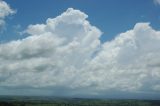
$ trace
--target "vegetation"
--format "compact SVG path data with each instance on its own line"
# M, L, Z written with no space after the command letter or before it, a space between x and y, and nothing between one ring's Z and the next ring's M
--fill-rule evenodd
M10 98L6 97L5 98L0 97L0 106L160 106L160 101L158 100L112 100L96 99L77 99L79 98L73 99L75 98L71 99L60 98L46 97L15 97Z

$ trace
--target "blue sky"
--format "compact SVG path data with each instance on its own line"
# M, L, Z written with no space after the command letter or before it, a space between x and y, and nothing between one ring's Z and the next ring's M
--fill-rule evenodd
M4 0L0 0L0 95L46 95L72 97L89 97L112 98L123 98L156 99L160 99L160 45L160 0L80 0Z
M17 10L17 13L10 19L9 19L7 24L8 30L2 34L6 36L1 36L1 39L12 39L17 38L18 35L10 36L14 31L13 26L20 25L21 27L19 31L23 30L30 24L44 23L47 18L52 18L57 16L63 12L68 8L70 7L81 10L81 11L85 12L89 16L88 20L94 25L101 29L104 33L101 39L103 41L109 40L113 39L116 35L120 33L130 29L138 22L150 22L152 26L156 29L160 29L159 25L160 23L160 17L159 13L160 9L160 6L154 3L153 0L123 0L119 1L115 0L100 0L102 1L94 0L93 1L87 0L77 0L79 1L71 0L40 0L41 1L37 0L32 1L28 0L19 0L15 1L9 0L5 0L12 8Z

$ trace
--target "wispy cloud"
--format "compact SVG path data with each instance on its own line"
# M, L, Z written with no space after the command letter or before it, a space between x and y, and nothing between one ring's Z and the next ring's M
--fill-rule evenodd
M4 28L3 27L5 24L5 19L6 17L15 13L16 13L16 11L12 9L11 8L5 1L0 0L0 28Z
M156 5L160 5L160 0L153 0Z

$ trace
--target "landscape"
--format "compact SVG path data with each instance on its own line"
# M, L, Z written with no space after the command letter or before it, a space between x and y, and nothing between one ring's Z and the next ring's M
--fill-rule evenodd
M78 98L65 98L49 97L33 96L35 97L27 96L1 96L0 99L0 106L160 106L160 101L158 100L133 100L135 99L125 100L107 99L96 99Z

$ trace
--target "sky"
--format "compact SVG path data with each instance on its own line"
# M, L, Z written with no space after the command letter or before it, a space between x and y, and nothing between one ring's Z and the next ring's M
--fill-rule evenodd
M0 95L31 95L73 97L108 98L125 98L148 99L160 99L160 48L160 0L99 0L76 0L15 0L0 0Z

